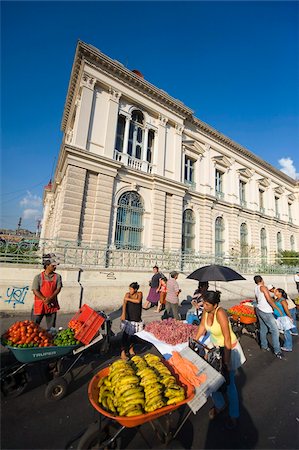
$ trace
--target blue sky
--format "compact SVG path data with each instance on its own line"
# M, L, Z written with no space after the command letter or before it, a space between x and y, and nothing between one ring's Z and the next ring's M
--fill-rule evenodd
M43 189L50 179L58 157L62 136L60 126L71 69L78 38L93 45L112 58L118 60L130 69L139 69L148 81L172 95L194 110L197 117L244 146L276 167L295 177L299 170L299 92L298 88L299 72L299 2L170 2L35 2L1 2L1 65L2 125L1 228L16 228L19 217L22 217L22 227L35 231L37 219L41 218Z

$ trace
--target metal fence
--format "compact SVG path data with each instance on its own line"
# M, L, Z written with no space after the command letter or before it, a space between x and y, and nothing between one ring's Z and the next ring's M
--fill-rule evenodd
M263 273L292 274L299 266L299 258L288 258L288 265L284 264L282 259L274 255L266 259L259 256L244 257L227 255L217 256L198 252L166 251L151 249L132 250L109 247L104 247L96 243L87 243L71 241L53 240L24 240L20 242L0 241L0 263L27 264L41 264L41 257L43 253L53 252L59 257L61 265L66 268L89 268L142 271L151 269L155 264L164 271L178 270L182 272L189 273L199 267L211 264L219 264L228 266L242 273Z

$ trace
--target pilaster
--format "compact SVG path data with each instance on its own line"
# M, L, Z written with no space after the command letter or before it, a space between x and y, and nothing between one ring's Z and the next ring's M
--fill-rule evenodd
M76 129L76 133L74 138L74 144L79 147L86 149L90 123L94 92L94 88L96 81L96 79L85 73L84 73L82 77L81 84L81 93L80 102L75 123Z
M108 117L106 135L105 145L104 152L104 156L108 157L113 159L114 155L116 135L117 125L118 119L119 101L121 96L120 92L110 87L109 91L110 97L109 96Z

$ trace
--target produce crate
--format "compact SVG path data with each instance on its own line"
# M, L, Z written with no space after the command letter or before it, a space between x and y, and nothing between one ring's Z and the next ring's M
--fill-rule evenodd
M86 304L84 304L70 321L69 324L70 327L70 322L74 321L78 321L82 322L82 326L75 334L75 338L86 345L90 343L94 337L105 320L105 318L100 315L90 307Z

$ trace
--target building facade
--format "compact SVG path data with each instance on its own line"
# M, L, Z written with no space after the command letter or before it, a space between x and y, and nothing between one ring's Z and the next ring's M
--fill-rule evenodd
M145 80L140 72L129 70L117 61L111 59L92 46L78 42L66 99L62 122L63 139L53 182L45 190L41 239L53 239L114 249L140 252L155 249L165 252L182 252L186 254L213 255L217 257L258 255L270 264L280 250L298 250L299 234L299 185L296 181L195 117L192 110Z

